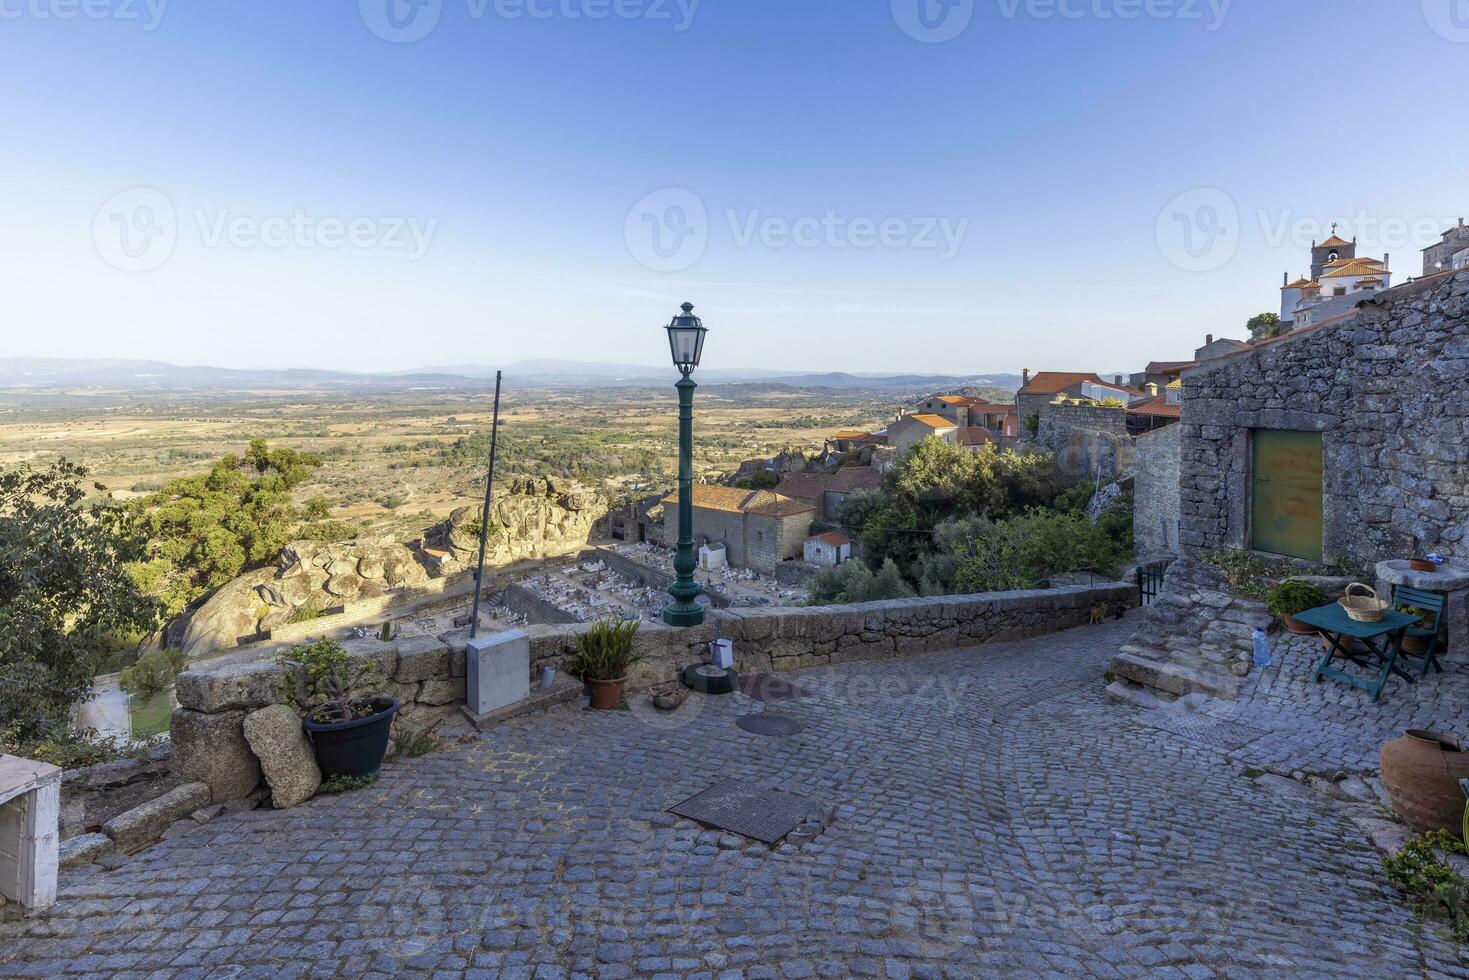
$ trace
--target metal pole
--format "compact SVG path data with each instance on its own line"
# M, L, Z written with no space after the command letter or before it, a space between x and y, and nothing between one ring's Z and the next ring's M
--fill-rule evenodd
M679 534L674 564L677 580L668 590L674 601L663 609L664 624L675 627L693 627L704 623L704 608L695 601L702 590L695 580L694 573L697 563L693 550L693 439L692 432L694 392L697 386L687 374L676 385L679 395Z
M486 554L497 446L497 441L500 410L501 380L502 373L497 370L491 440L486 487L482 514L479 547L478 567L475 579L475 588L470 630L470 639L476 638L479 623L478 616L481 601L482 583Z

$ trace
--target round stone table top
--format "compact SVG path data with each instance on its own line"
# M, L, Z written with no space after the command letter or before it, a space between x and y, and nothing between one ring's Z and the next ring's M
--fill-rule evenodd
M1457 558L1449 558L1435 572L1421 572L1412 570L1408 560L1391 560L1378 563L1375 570L1379 581L1394 585L1400 585L1429 592L1448 593L1469 589L1469 561Z

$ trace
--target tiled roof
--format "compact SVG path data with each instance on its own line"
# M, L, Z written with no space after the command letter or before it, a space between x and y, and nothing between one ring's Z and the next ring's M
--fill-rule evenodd
M828 532L814 536L812 540L819 540L831 545L838 547L849 545L853 543L851 538L838 532Z
M963 396L946 395L937 397L935 400L950 405L967 405L972 404L973 399Z
M695 508L735 513L754 513L775 516L787 516L814 509L809 505L767 490L752 491L744 489L707 484L694 484L693 489L693 504ZM677 506L678 494L675 490L663 498L661 503Z
M936 415L924 413L909 415L908 418L915 420L928 427L937 429L942 428L957 428L956 423L948 419Z
M1314 281L1304 277L1282 288L1302 288L1315 285L1319 285Z
M854 440L864 438L872 434L866 431L845 429L837 432L831 438L834 440Z
M1341 247L1349 247L1352 243L1343 240L1334 234L1327 239L1316 246L1318 248Z
M1130 408L1128 414L1162 417L1181 418L1181 405L1170 403L1166 395L1156 398Z
M972 426L959 429L958 435L958 444L964 446L981 446L994 441L994 436L985 428Z
M861 489L879 489L882 484L882 476L877 470L869 466L847 466L830 473L794 473L786 475L776 487L777 492L793 499L811 502L819 501L825 492L849 493Z
M1183 386L1180 378L1176 378L1166 386L1169 389L1182 389Z
M1165 374L1179 372L1188 368L1195 366L1197 362L1191 361L1167 362L1150 362L1144 369L1144 374Z
M1323 275L1323 278L1358 276L1367 275L1386 271L1382 263L1369 260L1353 260L1345 264L1337 266Z
M1105 384L1099 376L1090 372L1057 372L1041 371L1031 377L1029 383L1020 389L1020 394L1054 394L1083 381L1091 381Z

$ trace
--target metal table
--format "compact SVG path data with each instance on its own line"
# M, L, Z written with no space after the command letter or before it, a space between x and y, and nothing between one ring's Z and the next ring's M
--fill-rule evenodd
M1377 701L1388 678L1394 673L1411 685L1417 679L1396 664L1403 630L1417 622L1417 616L1385 610L1379 622L1362 622L1352 619L1340 604L1334 603L1297 614L1295 618L1318 629L1331 640L1330 648L1316 670L1313 678L1319 683L1328 676L1369 692L1373 702ZM1335 668L1332 664L1337 656L1375 672L1375 679L1365 679ZM1364 649L1359 651L1354 644L1347 645L1348 639L1358 641Z

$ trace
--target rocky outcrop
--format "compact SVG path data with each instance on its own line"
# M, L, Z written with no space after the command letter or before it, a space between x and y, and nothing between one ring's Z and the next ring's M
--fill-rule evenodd
M576 551L585 546L597 521L607 513L608 503L595 490L571 480L527 477L514 480L507 492L496 496L492 502L486 561L492 566ZM440 574L472 566L478 557L481 506L465 506L454 511L448 520L435 527L425 537L426 547Z
M272 806L277 809L286 809L300 804L315 795L321 783L321 774L312 748L303 731L300 716L292 709L284 705L273 705L252 712L243 719L243 734L259 764L271 791Z
M299 541L286 546L273 567L252 571L227 584L169 629L168 641L192 656L233 647L306 616L385 596L473 566L478 556L480 507L464 506L425 533L423 539L406 543L390 537L334 543ZM493 500L487 562L493 566L576 551L586 546L594 524L607 512L607 503L595 490L571 480L520 478Z

